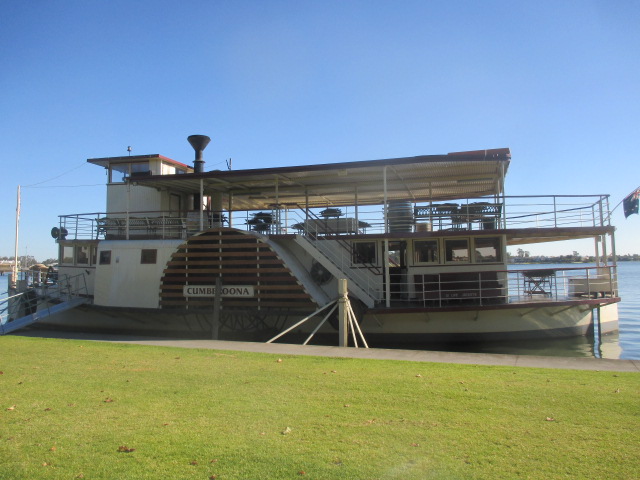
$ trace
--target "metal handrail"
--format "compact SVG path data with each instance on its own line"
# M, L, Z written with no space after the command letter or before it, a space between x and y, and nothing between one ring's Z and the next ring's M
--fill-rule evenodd
M495 228L555 228L579 226L609 226L608 195L552 195L548 196L507 196L496 199L489 197L454 199L461 208L450 214L437 217L442 224L437 226L442 230L453 229L468 229L491 228L484 224L481 214L470 214L474 202L482 202L495 207L484 220L494 220ZM112 225L114 238L186 238L189 234L200 231L200 222L193 223L195 216L177 215L175 211L161 210L157 211L142 211L74 214L60 216L60 230L67 233L60 239L104 239L108 231L104 226L110 219L119 223ZM313 219L319 222L323 220L318 214L320 208L308 209L300 205L287 205L285 215L280 215L277 209L274 217L279 223L263 234L278 234L293 230L293 226L302 219ZM358 206L359 213L353 221L368 223L367 232L385 233L383 214L384 204ZM203 216L205 229L219 225L220 221L215 221L214 216L222 214L230 217L226 223L235 228L244 229L252 227L247 224L253 211L208 212ZM342 241L347 237L359 231L332 232L328 221L321 234L338 238ZM438 206L439 204L427 201L411 202L414 209L424 209Z
M58 282L52 285L42 285L38 287L44 293L35 297L35 303L30 303L29 307L37 310L44 306L48 312L50 307L49 300L53 298L57 300L68 301L78 297L88 296L88 291L85 274L69 275L59 275ZM19 314L21 308L25 306L22 297L27 295L31 295L37 290L29 289L28 290L0 299L0 333L4 333L4 325L11 319L13 315ZM78 286L72 288L73 283ZM30 298L29 302L34 301Z

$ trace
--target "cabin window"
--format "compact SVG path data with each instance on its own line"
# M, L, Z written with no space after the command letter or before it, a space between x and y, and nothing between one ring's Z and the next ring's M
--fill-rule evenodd
M447 263L469 263L469 240L465 238L466 239L445 239L444 243L445 247L445 258Z
M168 163L167 162L163 162L161 166L161 174L163 175L178 174L182 174L186 173L185 169Z
M66 245L61 247L61 262L62 264L73 265L74 261L74 247L70 245Z
M352 264L377 264L376 251L376 242L354 242L352 245Z
M89 265L89 250L90 250L89 246L83 246L77 245L75 248L75 261L76 265Z
M130 164L116 164L114 165L110 165L109 170L109 183L123 183L129 175L129 170Z
M475 249L475 263L494 263L502 261L501 250L502 252L500 237L482 237L474 239Z
M414 241L414 260L416 264L435 263L439 263L439 246L437 240L428 240L424 241Z
M111 264L111 250L102 250L104 251L100 251L99 260L100 265L107 265Z
M157 262L157 249L142 249L141 252L141 264L156 264Z
M146 176L151 174L149 162L134 162L136 163L112 164L109 168L109 183L124 183L128 177Z
M175 174L176 170L175 166L172 165L165 162L163 162L161 168L161 174L164 175L168 175Z
M148 162L139 162L131 164L131 177L135 177L151 175L150 167Z

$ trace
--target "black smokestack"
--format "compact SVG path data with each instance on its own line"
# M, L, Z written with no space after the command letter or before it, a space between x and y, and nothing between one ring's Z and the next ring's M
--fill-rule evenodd
M210 137L203 135L192 135L188 137L188 141L194 149L196 154L194 164L194 173L202 173L204 167L203 155L203 151L210 142Z

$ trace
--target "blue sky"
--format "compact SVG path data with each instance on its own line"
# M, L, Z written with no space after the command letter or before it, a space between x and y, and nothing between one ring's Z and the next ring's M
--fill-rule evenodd
M507 180L508 195L611 193L612 207L640 184L640 1L514 1L162 1L34 0L1 2L0 11L0 153L3 165L0 210L5 232L0 238L0 255L13 255L16 185L40 184L23 190L20 253L42 259L58 255L49 233L60 214L104 211L105 170L85 163L87 158L125 155L128 144L136 155L158 153L190 164L194 156L185 138L192 133L208 134L213 140L205 152L206 169L224 168L224 160L232 157L234 169L350 161L504 147L510 147L513 156ZM624 219L621 207L614 212L618 253L639 253L640 215ZM593 241L526 247L532 254L593 253Z

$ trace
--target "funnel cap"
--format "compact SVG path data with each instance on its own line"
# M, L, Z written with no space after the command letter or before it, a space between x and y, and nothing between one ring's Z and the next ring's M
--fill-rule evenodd
M204 150L211 140L209 136L203 135L190 135L187 140L196 151L200 151Z

